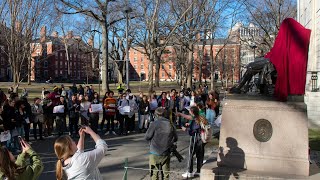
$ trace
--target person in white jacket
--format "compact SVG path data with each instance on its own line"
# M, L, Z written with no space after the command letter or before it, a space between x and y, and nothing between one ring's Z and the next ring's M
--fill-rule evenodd
M100 138L100 136L95 133L91 128L87 126L83 126L79 131L80 137L77 146L75 143L71 138L71 137L67 135L59 137L55 142L54 147L55 153L58 159L56 166L56 176L57 180L67 179L69 180L73 179L90 180L101 180L103 179L97 166L105 155L108 147L105 141ZM84 144L85 134L89 134L96 143L94 150L84 152Z

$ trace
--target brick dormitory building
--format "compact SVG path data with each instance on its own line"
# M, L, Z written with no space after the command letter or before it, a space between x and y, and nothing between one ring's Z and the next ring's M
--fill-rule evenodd
M89 39L88 43L86 43L82 40L80 36L74 36L72 31L70 31L64 36L59 36L58 32L54 31L49 37L46 31L46 27L42 27L40 33L40 38L34 40L31 45L33 50L32 55L33 59L31 65L31 80L38 82L44 82L50 78L54 81L56 80L60 82L86 82L88 78L89 82L90 81L99 79L99 51L93 48L93 41ZM68 47L68 53L65 52ZM68 62L67 54L68 54L69 58Z
M200 39L199 42L194 45L194 51L193 55L194 59L193 68L193 77L197 82L199 79L199 71L201 67L202 69L202 80L209 80L212 73L214 73L215 77L219 79L224 76L228 76L228 80L236 82L240 80L240 44L235 37L234 39L213 39L215 40L207 39ZM159 79L162 81L171 81L179 79L179 69L182 65L178 63L177 59L177 55L179 48L174 45L168 45L166 48L166 53L162 54L161 59L162 63L160 67ZM148 67L149 61L147 56L143 53L144 51L143 47L138 47L136 46L131 48L129 52L130 66L130 80L143 81L148 79L149 72ZM212 47L214 58L219 51L219 53L217 56L215 66L216 71L215 72L211 72L210 67L211 60L210 55L210 48ZM203 44L205 45L204 50L204 55L199 56L199 52L202 48ZM203 62L200 68L200 57L203 57ZM180 62L186 64L187 60Z

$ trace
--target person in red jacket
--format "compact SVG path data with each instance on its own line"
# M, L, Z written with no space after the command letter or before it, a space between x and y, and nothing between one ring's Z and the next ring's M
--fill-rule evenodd
M113 91L109 91L108 93L108 97L104 100L105 115L107 122L107 132L104 134L107 135L111 133L115 135L116 135L115 131L114 130L114 117L116 113L116 106L117 100L113 97L114 93ZM110 128L110 122L111 124L111 131Z

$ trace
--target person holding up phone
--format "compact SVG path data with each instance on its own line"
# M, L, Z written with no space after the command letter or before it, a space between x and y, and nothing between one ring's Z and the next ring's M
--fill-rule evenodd
M22 152L15 160L15 158L11 152L5 147L0 147L0 179L7 179L12 180L10 179L29 180L34 180L38 179L39 176L43 170L44 167L39 155L32 149L30 145L19 136L19 138L20 144L22 148ZM32 164L27 164L27 162L29 162ZM27 159L30 158L30 161Z
M105 141L100 138L100 136L95 133L90 127L86 126L82 126L79 131L80 137L77 145L69 135L60 136L55 142L54 147L55 153L58 159L56 166L56 176L57 180L68 179L87 179L102 180L102 177L97 166L105 155L107 151L107 145ZM85 134L89 134L96 144L94 150L84 152L84 144Z

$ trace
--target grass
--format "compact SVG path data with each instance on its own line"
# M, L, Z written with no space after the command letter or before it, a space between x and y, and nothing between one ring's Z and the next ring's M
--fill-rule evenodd
M29 85L26 83L20 83L19 86L19 94L21 93L23 88L26 88L28 91L30 100L36 97L40 97L41 95L42 88L45 86L46 90L52 91L55 85L59 87L63 84L64 84L66 90L70 89L68 87L73 85L70 83L55 83L51 84L41 83L31 83L33 84ZM134 82L130 82L130 88L134 94L138 95L139 91L141 91L145 93L145 95L148 91L148 82L142 82L132 81ZM174 88L178 90L180 89L176 82L160 82L160 87L155 87L154 90L159 94L160 91L169 91L173 88ZM9 87L13 84L9 82L0 82L0 87L5 93ZM113 83L109 85L110 89L115 92L116 96L117 95L117 91L116 89L118 85ZM95 91L99 91L99 85L97 84L92 84ZM100 93L100 97L104 95L105 92L102 92L102 85L100 85L101 90ZM79 84L77 84L77 88ZM81 85L85 86L84 84ZM122 87L126 88L125 86Z
M320 130L309 129L309 145L311 150L313 150L320 151Z

